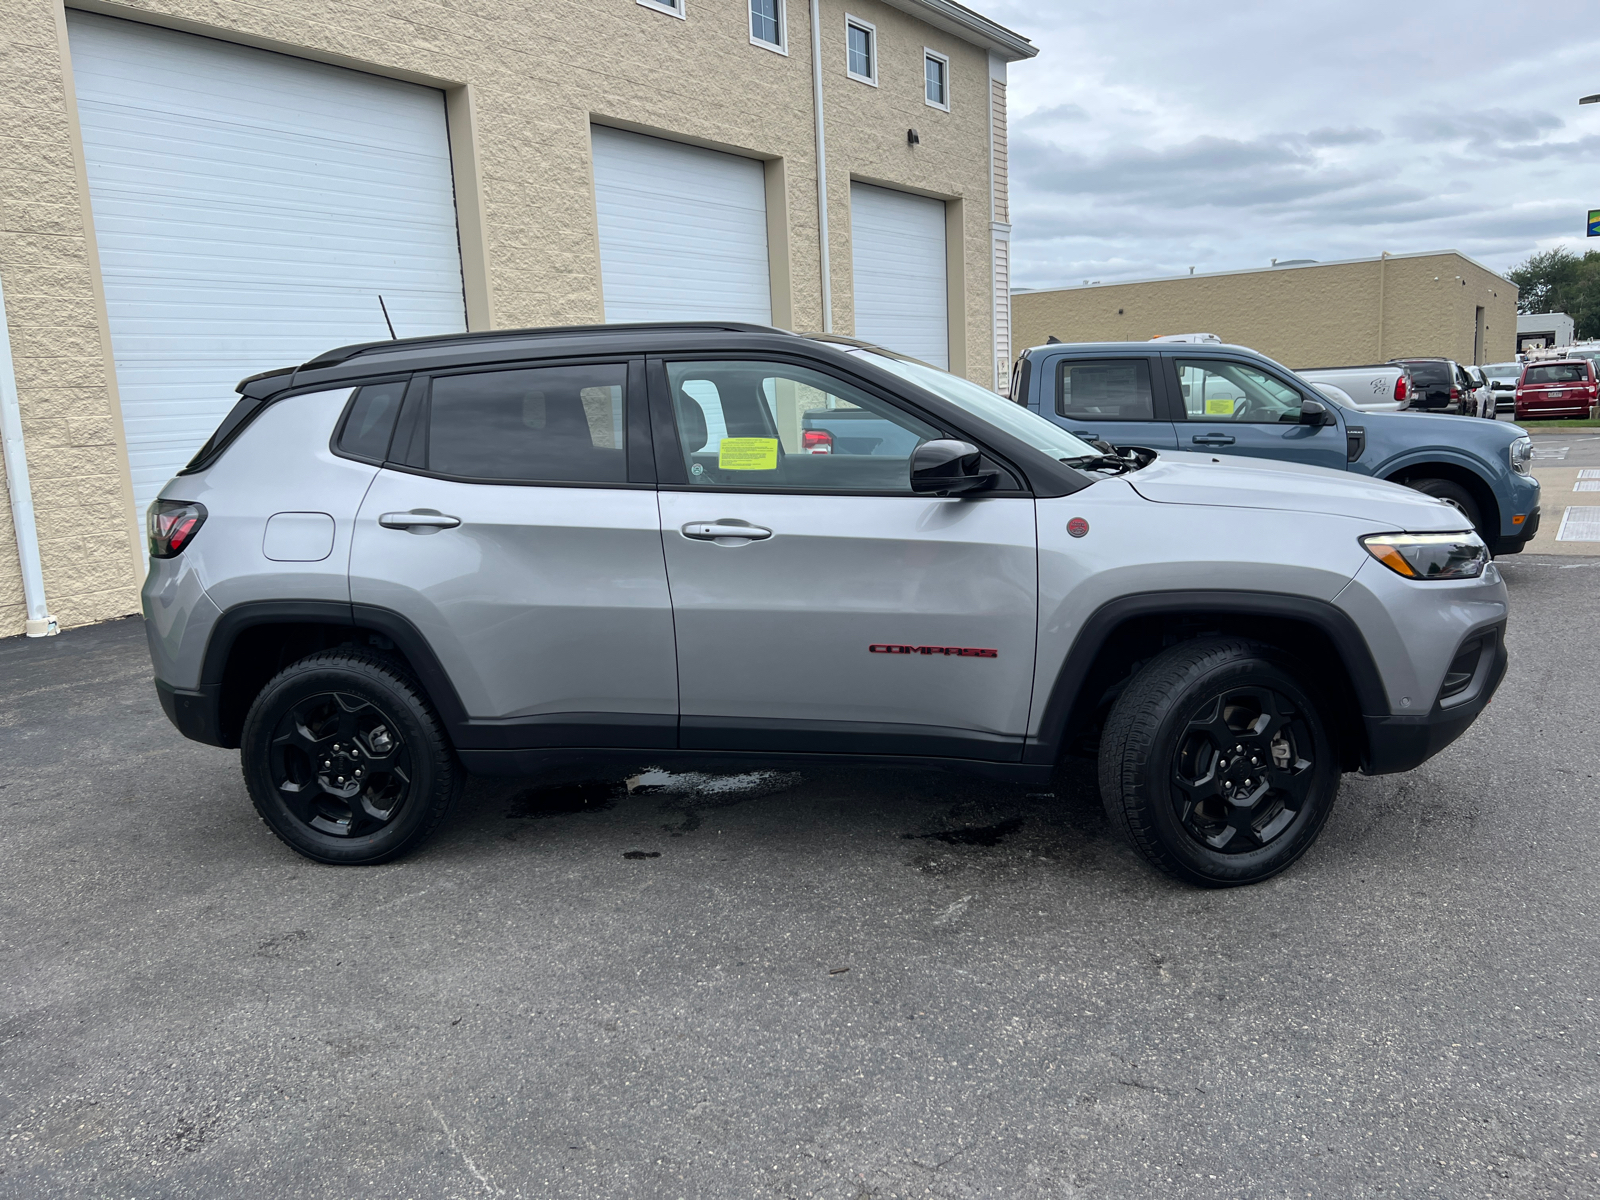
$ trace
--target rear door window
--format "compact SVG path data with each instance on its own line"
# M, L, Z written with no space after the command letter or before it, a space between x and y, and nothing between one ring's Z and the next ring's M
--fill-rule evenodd
M1075 421L1148 421L1154 419L1154 405L1149 360L1139 358L1102 360L1062 360L1058 372L1056 407L1058 414Z
M618 484L627 481L625 444L627 365L619 363L540 367L433 377L425 412L424 449L418 465L433 473L461 479L491 481Z

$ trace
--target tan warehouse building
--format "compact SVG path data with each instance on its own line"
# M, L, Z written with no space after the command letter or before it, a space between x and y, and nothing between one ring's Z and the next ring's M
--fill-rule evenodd
M1251 347L1293 368L1367 364L1407 356L1442 356L1467 364L1510 360L1515 352L1517 288L1506 279L1453 250L1324 263L1286 264L1270 268L1015 293L1012 302L1017 347L1040 345L1053 335L1063 341L1142 340L1166 334L1210 332L1230 343Z
M1036 53L1028 40L949 0L492 0L461 7L427 1L265 0L242 6L199 1L6 0L7 71L0 78L0 277L46 597L63 627L135 612L143 568L141 512L227 411L238 378L360 340L459 330L644 319L739 319L865 336L993 386L1009 374L1005 109L1006 64ZM8 511L0 513L0 636L24 632L23 564Z

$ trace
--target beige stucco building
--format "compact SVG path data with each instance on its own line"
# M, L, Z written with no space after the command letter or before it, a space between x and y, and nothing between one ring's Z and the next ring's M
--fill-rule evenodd
M1404 356L1443 356L1468 364L1510 360L1515 350L1517 288L1506 279L1453 250L1148 280L1014 293L1012 302L1017 347L1040 345L1053 335L1064 341L1143 340L1164 334L1212 332L1228 343L1249 346L1293 368L1367 364Z
M46 597L62 627L134 613L143 570L141 508L228 408L237 378L345 343L407 333L680 316L750 319L896 341L992 387L1009 373L1005 119L1006 64L1035 53L1027 40L948 0L479 0L467 5L424 0L264 0L248 5L204 1L0 0L6 37L0 83L0 275ZM0 512L0 637L24 632L24 590L9 509ZM916 260L916 295L886 266L903 252Z

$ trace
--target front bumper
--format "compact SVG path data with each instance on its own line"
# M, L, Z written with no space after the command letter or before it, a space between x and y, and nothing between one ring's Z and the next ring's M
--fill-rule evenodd
M1485 708L1505 675L1508 659L1504 637L1505 623L1492 626L1492 646L1486 648L1473 682L1462 696L1443 702L1436 701L1429 714L1364 716L1367 750L1361 762L1362 773L1369 775L1391 774L1411 770L1444 749L1461 735ZM1480 636L1487 631L1479 630L1469 636Z
M1541 506L1535 505L1521 526L1512 534L1503 535L1490 550L1496 555L1507 555L1521 553L1537 534L1541 519Z

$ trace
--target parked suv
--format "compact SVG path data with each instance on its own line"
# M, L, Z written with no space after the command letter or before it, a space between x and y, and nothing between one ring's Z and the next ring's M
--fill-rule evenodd
M1459 365L1452 360L1441 358L1408 358L1391 360L1393 364L1408 368L1413 387L1409 409L1419 412L1442 412L1459 413L1463 379Z
M1540 515L1540 482L1531 473L1532 439L1516 426L1441 415L1356 411L1317 391L1294 373L1251 349L1229 345L1171 346L1143 343L1061 343L1028 349L1018 356L1012 398L1081 438L1098 438L1116 445L1264 458L1341 470L1403 484L1455 505L1497 555L1519 553L1538 530Z
M1583 358L1572 358L1528 363L1522 374L1515 392L1516 419L1568 417L1587 418L1600 396L1596 381L1595 363Z
M149 512L151 568L143 593L157 688L166 713L187 737L240 750L245 783L262 818L294 850L325 863L378 863L417 845L449 811L466 771L523 775L763 762L933 765L1044 785L1064 753L1095 755L1110 818L1153 864L1197 885L1245 884L1280 871L1311 846L1328 815L1343 771L1407 771L1458 737L1489 700L1505 669L1506 589L1483 544L1455 508L1409 489L1336 472L1201 454L1108 453L973 383L871 346L744 325L678 324L500 332L350 346L241 383L242 400ZM901 451L835 436L827 454L806 449L807 412L866 412L897 430Z

